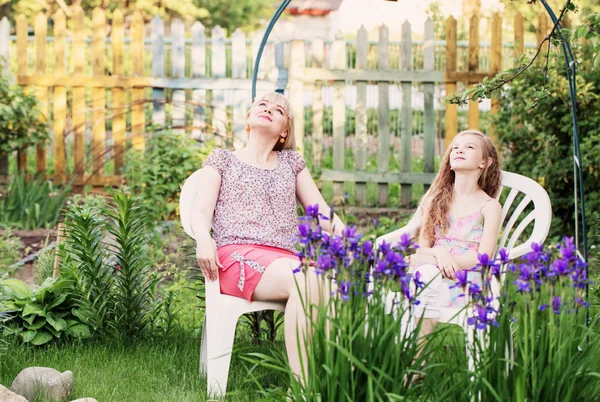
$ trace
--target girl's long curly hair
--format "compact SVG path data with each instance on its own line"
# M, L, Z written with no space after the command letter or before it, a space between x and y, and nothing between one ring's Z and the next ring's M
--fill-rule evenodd
M463 135L469 134L481 137L483 161L491 157L491 162L487 167L483 168L478 180L478 186L487 194L494 199L500 190L501 182L501 172L499 156L496 149L490 139L478 130L466 130L457 134L452 143L445 153L439 170L429 190L420 204L421 211L423 218L423 225L421 229L427 239L433 240L435 235L435 228L439 227L442 232L446 231L449 226L448 214L452 200L455 177L455 173L450 167L450 156L453 146L455 140Z

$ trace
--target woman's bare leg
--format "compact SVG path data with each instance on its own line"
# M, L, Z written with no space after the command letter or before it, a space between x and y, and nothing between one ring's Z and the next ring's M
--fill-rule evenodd
M287 301L284 319L284 332L287 355L292 372L302 379L307 379L307 358L305 346L307 323L307 317L304 306L315 304L323 304L327 299L328 292L319 293L319 286L323 287L323 283L312 268L307 275L300 273L293 274L293 270L300 264L297 260L282 258L274 261L266 268L253 294L253 299L259 301Z

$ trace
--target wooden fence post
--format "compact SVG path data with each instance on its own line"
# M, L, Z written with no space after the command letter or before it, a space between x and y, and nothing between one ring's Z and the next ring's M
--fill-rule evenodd
M475 14L470 18L469 35L468 60L468 72L477 72L479 69L479 16ZM468 106L468 129L479 129L479 102L470 100ZM477 83L472 81L467 83L470 86Z
M434 100L435 82L424 82L424 112L423 116L424 120L423 134L424 136L424 160L423 171L426 173L434 173L435 149L435 139L436 135L435 128L435 119ZM423 68L427 71L435 71L434 22L429 17L425 23L424 32L424 39L423 50L424 64ZM430 186L425 185L424 190L426 192Z
M185 29L183 21L177 18L172 21L171 26L171 33L172 49L171 56L172 78L183 78L185 74L185 54L184 50L185 46ZM185 101L186 99L184 90L178 89L173 91L172 104L172 120L175 133L183 133L185 130Z
M66 86L54 86L53 106L54 122L53 121L54 133L54 178L57 183L63 183L66 178L66 166L65 136L67 109ZM63 10L59 10L53 15L54 29L54 49L55 57L54 76L65 76L65 42L66 20Z
M497 12L492 16L492 32L491 49L490 72L492 76L500 72L502 65L502 19ZM500 105L500 101L497 93L492 95L490 112L492 117L498 112ZM492 140L497 144L493 125L491 125L489 135Z
M318 80L314 84L313 90L312 119L312 142L313 164L313 168L320 168L322 164L323 129L323 85L322 81ZM318 37L312 41L311 48L311 65L315 68L323 68L324 54L324 46L323 39Z
M145 141L144 137L145 129L145 99L143 87L132 87L132 107L131 118L132 148L140 150L144 150L145 146ZM132 29L131 45L133 64L133 77L144 77L144 25L142 16L140 12L136 11L133 16L132 21Z
M514 51L513 56L515 59L521 56L524 52L524 21L522 13L516 13L514 20Z
M538 23L536 31L536 37L537 41L536 48L545 38L549 32L549 23L547 14L543 11L541 11L538 16ZM548 49L549 44L547 40L541 48L540 57L537 58L536 63L541 64L545 64L546 60L546 56Z
M412 81L406 81L401 83L402 89L402 127L401 140L402 146L401 171L407 173L412 171ZM402 26L401 57L401 66L403 71L411 71L413 67L411 28L410 22L405 21ZM410 206L412 199L412 184L401 184L401 203L405 206Z
M36 48L36 74L41 75L45 75L46 71L46 49L47 27L47 20L44 14L40 12L36 15L34 28ZM40 120L44 123L48 122L48 86L38 86L35 91L37 100L39 101ZM45 143L36 144L36 170L37 174L43 174L46 169L46 158Z
M72 87L72 114L74 137L74 174L77 179L83 179L85 172L84 160L85 140L86 120L85 87ZM84 65L86 62L84 36L84 18L83 9L79 6L75 6L73 10L73 37L72 58L75 76L82 76L84 72ZM77 193L82 190L83 186L76 186Z
M116 87L112 89L112 102L113 106L112 117L112 133L114 148L113 156L114 160L114 175L121 175L124 164L124 158L126 147L125 141L126 125L125 90L121 87ZM113 70L113 74L117 76L124 76L124 54L123 50L124 44L124 38L123 15L121 11L117 9L113 14L112 30L111 34L112 44Z
M344 93L345 81L338 80L333 83L334 90L332 111L333 129L333 167L337 170L344 170L345 154L345 100ZM331 55L334 69L339 70L345 70L347 66L346 42L342 34L339 30L336 34ZM339 203L344 197L344 181L333 181L333 203Z
M92 89L92 129L93 137L92 144L93 166L93 175L102 176L104 173L104 164L106 133L105 132L105 109L106 103L104 87L96 87ZM98 7L93 10L93 39L92 62L92 72L94 77L101 77L105 76L104 69L105 39L105 27L106 23L104 11Z
M225 140L227 146L231 146L232 138L228 138L227 127L227 113L225 103L225 97L224 90L213 90L212 106L213 110L212 116L213 128L221 140ZM212 29L212 77L217 78L224 78L226 74L226 55L224 31L219 25Z
M248 92L243 90L234 90L233 97L233 115L234 147L238 149L243 147L247 140L247 133L245 129L247 105L248 100L247 97ZM246 79L246 36L238 27L232 35L232 79Z
M290 57L289 74L290 79L289 84L289 96L292 107L294 120L294 134L297 147L302 154L305 147L303 143L304 137L304 88L303 79L305 64L304 40L293 40L291 43Z
M17 47L17 75L27 75L28 71L27 52L28 42L28 29L27 20L25 16L21 14L16 19ZM27 172L27 148L22 149L18 150L18 168L19 172ZM24 87L24 91L28 89Z
M447 19L446 28L446 71L447 75L445 84L446 88L446 95L449 96L456 94L457 90L457 83L454 78L448 77L448 73L455 73L457 70L457 24L455 19L451 16ZM458 132L458 120L457 105L453 104L446 104L445 122L446 148L449 147L452 141Z
M191 73L193 78L198 78L205 77L206 73L205 27L197 20L192 27ZM193 137L203 139L202 136L206 131L205 113L206 101L206 90L202 89L194 89L192 93L194 112L193 124L194 128L192 133Z
M152 61L152 73L153 77L165 77L165 55L164 32L164 20L159 16L155 16L151 21ZM153 88L152 91L153 106L152 117L152 123L164 129L165 123L165 97L163 88Z
M2 63L2 74L7 80L10 76L10 66L9 62L10 52L10 24L8 19L5 15L0 22L0 60ZM0 176L4 176L8 175L8 167L9 162L7 153L3 152L0 155Z
M357 92L356 113L355 153L356 167L357 171L366 171L367 159L367 145L368 141L367 124L367 105L366 101L367 95L367 81L356 81ZM367 70L368 40L368 34L365 27L361 26L357 35L357 69L362 70ZM364 206L367 204L367 187L365 182L356 182L356 199L357 205Z
M378 169L379 173L384 173L388 171L389 163L390 126L389 119L389 83L382 81L378 83L378 98L379 102L378 113ZM379 70L386 71L389 69L389 31L385 23L379 30ZM378 206L383 207L387 206L388 194L388 183L378 183Z

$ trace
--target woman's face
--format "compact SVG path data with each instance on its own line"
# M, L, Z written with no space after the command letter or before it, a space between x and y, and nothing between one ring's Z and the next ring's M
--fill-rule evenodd
M468 170L483 169L485 166L485 162L483 156L483 142L480 136L473 134L464 134L453 140L450 156L450 166L453 171L462 170Z
M288 122L288 117L285 110L280 106L275 103L265 100L261 100L250 112L246 123L250 126L251 132L260 132L275 137L286 137L288 134L287 130Z

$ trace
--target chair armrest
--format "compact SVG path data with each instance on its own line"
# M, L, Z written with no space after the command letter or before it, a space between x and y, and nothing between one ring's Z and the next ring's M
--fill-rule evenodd
M383 241L395 245L400 241L402 235L406 233L410 235L411 239L415 237L417 231L421 225L421 216L417 211L410 220L405 226L392 232L388 233L377 238L375 242L375 248L379 247Z

